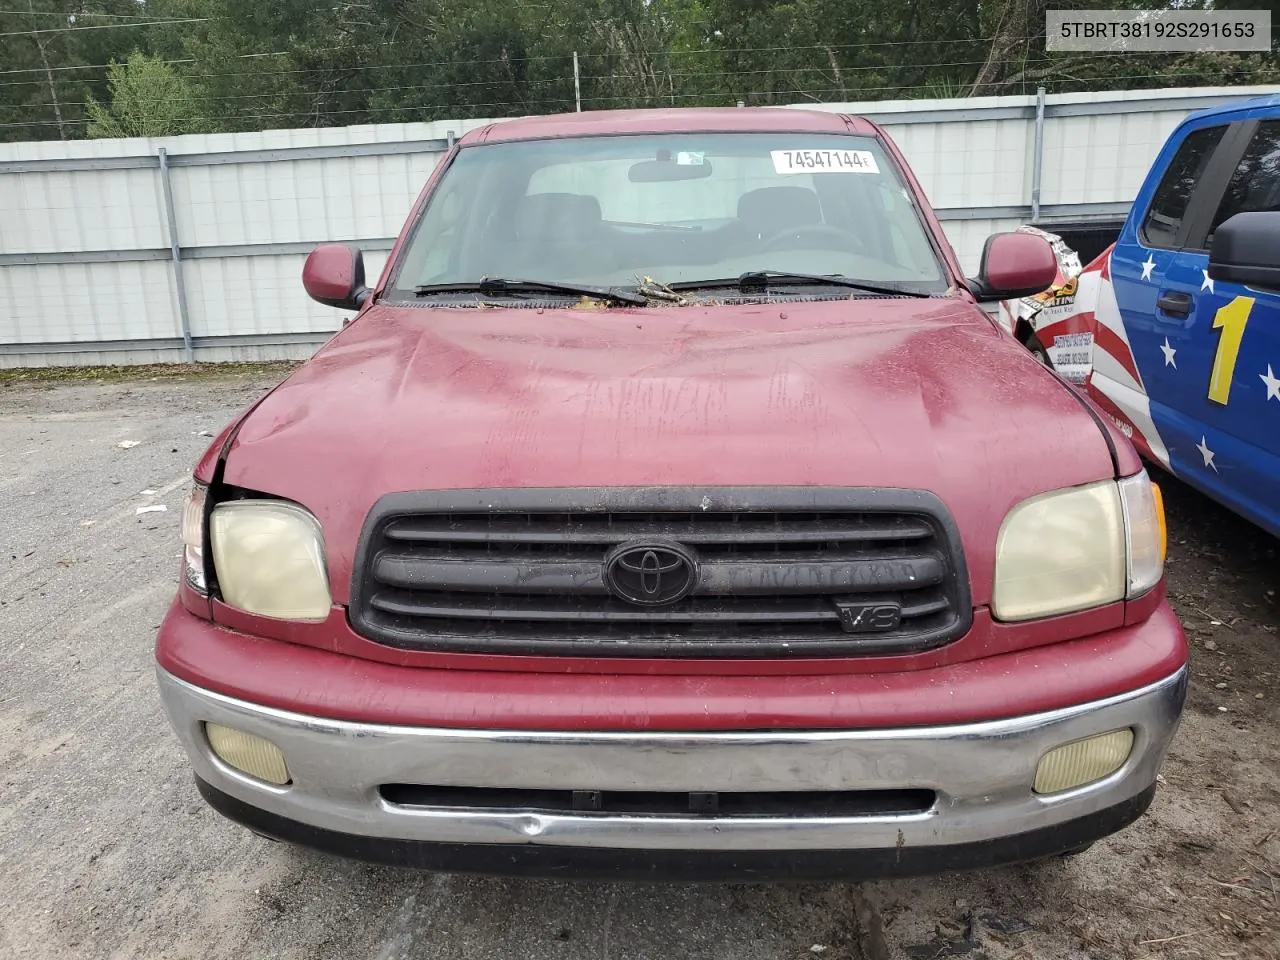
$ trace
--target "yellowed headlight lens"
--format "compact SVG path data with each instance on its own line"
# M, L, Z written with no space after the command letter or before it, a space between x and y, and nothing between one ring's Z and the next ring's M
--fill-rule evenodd
M1121 501L1115 481L1108 481L1037 496L1018 504L1009 512L998 535L992 605L997 620L1018 621L1073 612L1122 600L1126 591L1126 543Z
M1033 789L1038 794L1052 794L1072 789L1103 779L1122 767L1131 753L1134 741L1133 730L1126 728L1060 746L1046 753L1038 764Z
M281 750L274 744L263 738L228 727L212 723L205 723L206 736L214 754L231 767L244 773L267 782L279 785L287 785L291 779Z
M300 505L272 500L242 500L217 504L211 515L211 542L217 583L226 603L247 612L280 619L321 622L330 614L331 604L320 523Z

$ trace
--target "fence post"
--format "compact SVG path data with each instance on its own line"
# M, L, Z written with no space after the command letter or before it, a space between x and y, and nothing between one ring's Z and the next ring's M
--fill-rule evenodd
M577 112L582 112L581 93L579 59L577 50L573 51L573 64L575 91L576 107Z
M1038 223L1040 215L1042 170L1043 166L1046 90L1043 86L1038 88L1036 99L1036 114L1031 200L1032 212L1032 223Z
M187 363L192 363L194 359L193 345L190 327L187 298L183 274L175 208L173 200L170 169L167 156L167 150L161 146L158 150L159 169L161 178L172 264L181 330Z

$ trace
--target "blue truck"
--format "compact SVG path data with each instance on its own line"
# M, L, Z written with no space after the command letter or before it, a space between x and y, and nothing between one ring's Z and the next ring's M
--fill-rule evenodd
M1037 296L1000 304L1003 323L1046 362L1083 390L1149 460L1276 536L1280 536L1280 94L1196 112L1175 128L1158 155L1116 239L1087 264L1059 253L1061 283Z

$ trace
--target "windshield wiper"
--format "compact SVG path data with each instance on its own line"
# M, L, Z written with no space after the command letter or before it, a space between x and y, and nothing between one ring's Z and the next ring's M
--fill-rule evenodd
M640 294L612 288L547 281L527 280L509 280L498 278L485 278L476 282L429 284L414 287L416 296L457 293L479 293L484 296L497 297L544 293L559 293L585 296L627 305L644 306L649 302Z
M930 294L911 290L895 285L870 283L839 275L819 275L767 270L745 272L736 278L676 282L668 285L669 289L676 291L728 287L736 288L744 293L752 289L788 286L837 286L875 294L928 298Z

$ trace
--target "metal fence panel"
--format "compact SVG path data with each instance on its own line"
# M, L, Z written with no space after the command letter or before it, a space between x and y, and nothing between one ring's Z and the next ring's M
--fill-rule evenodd
M174 166L173 175L179 234L184 246L203 246L311 242L324 237L339 239L396 236L413 202L443 152L433 151L414 154L269 161L198 166Z
M1030 188L1033 124L1025 119L974 119L965 122L899 123L885 126L886 131L902 150L934 208L1025 205Z
M0 366L17 366L26 364L4 363L6 347L25 344L152 339L179 336L175 323L175 302L171 269L166 260L99 263L61 263L0 266L0 310L5 318L0 324ZM7 355L21 357L25 350L15 349Z
M492 121L475 120L137 139L0 144L0 366L305 357L340 327L344 315L309 301L300 287L300 269L314 244L335 239L362 245L371 282L380 274L393 239L450 138ZM966 270L974 270L987 235L1031 221L1034 201L1041 222L1121 217L1168 132L1192 110L1280 91L1270 86L1023 96L796 106L868 116L883 125L908 157Z
M306 253L280 255L265 254L256 256L194 259L183 264L191 310L191 335L196 338L225 337L243 334L258 335L315 333L328 334L340 324L343 314L310 300L303 292L300 279ZM386 252L365 250L366 270L372 282L381 270L386 258Z
M1172 131L1190 111L1154 109L1146 113L1106 114L1059 117L1045 125L1045 167L1042 198L1046 204L1063 204L1086 200L1090 202L1129 202L1135 196L1160 148Z
M59 171L0 174L0 209L4 216L0 228L0 254L10 254L73 251L121 250L164 246L163 207L155 171L144 169L108 169L102 170Z

